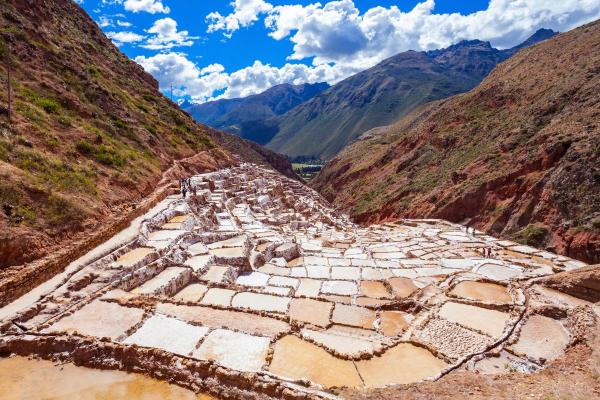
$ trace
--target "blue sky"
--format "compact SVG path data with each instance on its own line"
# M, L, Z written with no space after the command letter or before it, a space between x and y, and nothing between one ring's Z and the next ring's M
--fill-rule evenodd
M318 2L305 0L244 0L222 1L192 0L77 0L81 5L124 52L157 78L163 92L173 84L177 97L201 102L220 97L238 97L260 92L276 84L326 81L332 84L399 52L409 50L428 50L447 46L463 39L489 40L495 47L509 47L517 44L541 27L564 31L600 17L600 1L575 0L339 0Z

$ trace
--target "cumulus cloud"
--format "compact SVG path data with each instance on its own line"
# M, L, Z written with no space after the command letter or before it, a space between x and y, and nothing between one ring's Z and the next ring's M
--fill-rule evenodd
M125 9L134 13L141 12L147 12L152 14L159 13L163 13L167 14L171 11L169 7L163 5L162 0L124 0L123 4Z
M137 56L134 60L141 65L160 82L161 88L166 89L172 85L183 95L189 95L193 101L198 103L219 98L227 98L242 97L261 92L275 85L285 83L299 84L308 82L309 83L340 80L340 70L326 64L313 67L302 64L293 64L289 63L280 68L265 64L257 60L250 66L231 73L226 73L224 67L219 64L214 64L201 68L187 58L185 54L173 52L147 56Z
M260 15L264 15L265 26L270 30L270 36L278 41L287 38L295 45L291 59L316 58L315 62L347 62L351 59L362 58L365 65L405 50L428 50L443 47L464 39L490 40L496 47L509 47L515 45L539 28L548 28L564 31L600 17L600 2L588 0L564 0L558 1L536 0L491 0L487 9L467 15L434 13L435 0L424 0L409 11L401 11L397 6L372 8L361 14L353 0L341 0L306 5L295 4L275 6L264 2L259 9L246 2L236 2L233 13L219 18L218 22L237 20L237 15L248 13L253 15L246 25L219 23L209 25L209 32L221 30L229 34L258 20Z
M145 36L138 34L134 32L126 31L119 32L106 32L106 34L118 47L125 43L134 43L142 41L145 37Z
M232 4L234 8L234 12L226 16L224 16L217 12L214 12L207 15L206 20L209 24L208 28L208 32L212 32L221 30L225 31L225 35L230 37L232 32L236 31L242 27L246 27L257 21L260 14L270 12L273 8L273 6L263 0L235 0Z
M194 42L199 37L190 36L188 30L180 31L177 30L177 22L171 18L164 18L155 21L152 27L147 30L148 33L152 35L141 47L153 50L161 50L170 49L174 47L192 46Z
M227 36L262 19L270 37L275 40L289 40L294 46L285 66L277 67L258 61L238 71L228 72L219 63L199 68L183 54L173 52L135 59L156 76L163 87L174 86L197 102L224 97L230 98L254 94L280 83L326 82L333 84L359 71L370 67L388 57L406 50L429 50L445 47L464 39L488 40L495 46L501 48L511 47L521 42L539 28L548 28L560 31L566 31L600 17L600 2L593 0L490 0L487 9L467 15L455 13L435 14L435 0L423 0L410 10L401 10L396 6L371 8L361 13L353 0L338 0L321 3L312 3L273 5L264 0L236 0L231 3L233 10L228 16L215 12L207 16L208 32L221 32ZM185 31L178 32L175 25L170 32L171 37L185 33L184 38L157 42L157 49L171 49L163 43L184 43L190 39Z

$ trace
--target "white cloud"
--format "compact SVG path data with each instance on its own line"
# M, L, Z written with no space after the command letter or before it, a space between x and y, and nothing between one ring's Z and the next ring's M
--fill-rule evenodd
M219 12L214 12L207 15L206 20L209 24L208 28L208 32L212 32L221 30L225 31L225 36L230 36L232 32L236 31L242 27L246 27L257 21L260 14L268 12L273 9L273 6L263 0L235 0L232 4L234 8L234 12L226 16L222 16Z
M429 50L444 47L465 39L489 40L496 47L504 48L513 46L521 42L539 28L548 28L560 31L566 31L590 21L600 18L600 2L596 0L490 0L488 9L467 15L434 13L435 0L423 0L411 10L403 11L396 7L374 7L361 13L353 0L337 0L324 3L273 5L262 0L237 0L232 3L233 13L224 16L214 12L207 16L208 32L221 31L227 36L262 19L273 40L291 40L293 51L285 65L276 67L257 61L245 68L231 72L218 63L199 67L183 54L171 52L150 57L137 57L136 61L157 77L163 88L175 85L179 93L188 95L198 102L216 98L245 96L263 91L274 85L284 83L326 82L333 84L359 71L370 67L388 57L406 50ZM179 32L172 23L153 30L156 49L166 50L192 40L186 31ZM305 65L307 59L311 65Z
M116 22L117 26L122 27L131 27L132 25L132 23L126 21L118 20Z
M408 12L402 11L396 6L372 8L361 14L353 0L337 0L323 4L317 3L304 6L296 4L273 6L264 2L260 8L249 7L254 13L254 18L246 20L248 24L225 23L231 20L235 22L242 11L236 1L233 13L226 16L219 16L216 23L209 25L209 32L221 30L230 35L235 31L258 20L260 15L265 15L264 23L273 39L280 40L287 38L294 44L294 50L291 59L303 59L315 57L314 64L333 62L370 65L394 54L408 50L427 50L444 47L464 39L490 40L496 47L508 47L516 45L539 28L549 28L561 31L566 31L587 22L600 18L600 3L596 0L491 0L486 10L467 15L434 13L435 0L424 0Z
M108 17L104 15L102 15L98 17L98 25L103 28L113 26L113 24L112 20Z
M341 79L340 70L325 64L313 67L302 64L286 64L280 68L275 67L256 61L250 66L234 72L230 74L225 72L225 68L219 64L212 64L204 68L200 68L187 58L185 54L172 52L159 54L150 57L140 56L134 59L160 82L161 88L166 89L173 85L181 95L188 95L196 102L202 102L218 98L225 98L242 97L261 92L275 85L285 83L299 84L309 82L335 81ZM217 97L214 93L220 93Z
M140 47L142 47L153 50L161 50L170 49L174 47L191 46L198 37L189 36L189 31L177 31L177 22L171 18L164 18L155 21L152 27L147 30L148 33L153 35Z
M125 9L134 13L141 12L147 12L152 14L159 13L163 13L167 14L171 11L169 7L163 5L162 0L125 0L123 3Z
M106 32L106 34L118 47L125 43L134 43L142 41L145 37L145 36L138 34L134 32L126 31L119 32Z

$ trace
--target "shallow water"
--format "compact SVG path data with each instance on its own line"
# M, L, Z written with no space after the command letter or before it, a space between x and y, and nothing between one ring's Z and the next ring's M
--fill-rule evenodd
M459 297L483 301L488 301L500 303L508 303L512 301L512 299L505 286L485 282L467 281L463 281L454 287L450 293Z
M197 395L193 392L171 384L147 377L143 375L109 370L99 370L76 366L72 364L57 365L51 361L30 359L22 357L11 357L0 360L0 396L4 400L115 400L214 400L214 398L204 395Z

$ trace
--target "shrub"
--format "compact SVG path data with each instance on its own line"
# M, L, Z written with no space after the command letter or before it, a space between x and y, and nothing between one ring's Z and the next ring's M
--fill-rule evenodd
M549 232L547 228L543 226L529 225L520 231L513 235L513 240L519 243L532 246L541 246L545 240Z
M39 98L37 101L37 105L41 107L45 112L51 114L58 114L60 110L60 106L55 100L46 98Z
M75 146L77 151L84 156L94 158L97 162L110 167L123 167L126 163L125 157L117 151L103 144L96 145L84 140L82 140L77 142Z

